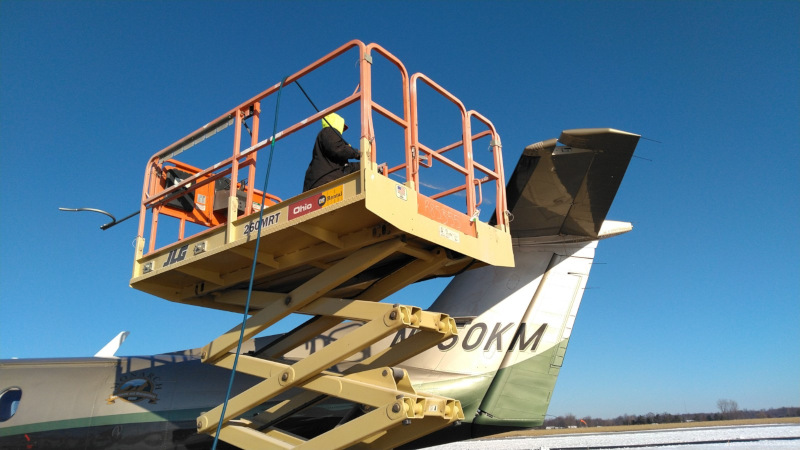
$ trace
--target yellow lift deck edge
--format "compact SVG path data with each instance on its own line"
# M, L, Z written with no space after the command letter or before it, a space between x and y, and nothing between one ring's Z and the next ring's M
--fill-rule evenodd
M470 222L466 216L441 204L442 215L476 230L476 237L418 213L420 194L367 168L363 172L367 181L360 180L360 174L353 174L265 209L259 227L259 212L240 218L233 223L233 237L228 237L228 228L221 226L166 247L136 260L131 286L135 288L172 301L214 307L204 301L210 293L237 287L249 279L257 232L262 233L255 284L275 285L283 274L289 278L305 272L312 273L364 245L403 235L409 245L403 251L424 257L432 248L441 247L448 249L463 257L473 258L490 265L513 266L510 234L482 222Z

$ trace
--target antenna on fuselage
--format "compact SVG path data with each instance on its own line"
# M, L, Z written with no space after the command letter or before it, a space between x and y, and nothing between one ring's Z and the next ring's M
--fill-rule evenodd
M122 331L110 341L100 350L93 356L97 357L113 358L120 347L130 333L127 331Z

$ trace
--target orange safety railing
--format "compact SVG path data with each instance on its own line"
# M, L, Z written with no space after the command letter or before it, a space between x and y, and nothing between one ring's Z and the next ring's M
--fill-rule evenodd
M477 208L482 202L482 183L494 180L496 187L496 209L497 225L505 225L505 186L500 138L491 122L475 111L467 111L462 102L448 91L423 74L418 73L411 76L411 95L412 129L411 152L417 154L414 163L413 178L415 185L419 185L419 166L431 168L434 160L439 161L465 177L465 183L431 196L433 200L465 190L467 215L476 218ZM419 141L418 94L417 84L418 80L423 82L459 108L462 120L462 139L437 150L431 149ZM486 136L491 136L490 147L493 153L494 170L480 164L474 160L472 146L473 142ZM443 154L458 147L463 147L463 166ZM474 117L490 129L474 135L471 130L471 120ZM475 169L485 174L484 178L475 178ZM475 199L475 187L478 188L480 202Z
M496 185L496 222L498 226L506 226L506 203L500 139L492 123L476 112L467 110L458 99L423 74L410 76L400 60L377 44L365 44L354 39L284 80L284 88L354 48L359 52L359 87L353 93L275 134L274 140L281 140L318 121L328 114L360 101L360 136L371 143L366 161L377 164L377 147L372 113L378 113L403 129L405 163L383 170L384 177L404 170L408 187L420 192L420 166L429 167L435 159L464 176L464 184L432 196L433 200L457 192L466 191L465 214L473 218L482 200L482 183L495 181ZM272 136L259 141L259 121L263 100L279 92L281 85L276 84L180 140L153 155L147 163L141 204L138 237L143 241L147 222L147 210L151 211L149 247L146 253L143 247L137 249L137 255L154 252L159 218L161 214L179 219L178 240L183 240L187 221L210 228L227 224L262 207L280 202L280 198L267 194L265 205L254 205L254 200L263 194L254 188L257 153L272 144ZM462 140L435 151L419 142L416 83L419 79L459 108L462 118ZM401 76L403 110L400 116L374 101L372 97L372 55L380 55L397 68ZM178 161L174 157L230 125L234 126L233 150L230 156L203 170ZM213 184L229 180L225 211L182 211L175 203L191 198L194 205L208 207L209 196L216 192ZM472 142L490 135L495 167L491 169L472 160ZM242 144L242 123L252 118L250 144ZM443 153L463 145L463 162L456 162ZM473 118L487 126L488 130L472 135L471 123ZM170 170L178 170L187 178L170 177ZM240 173L246 170L248 174L243 182L238 182ZM245 196L243 206L240 201L241 194ZM475 177L476 170L484 175Z

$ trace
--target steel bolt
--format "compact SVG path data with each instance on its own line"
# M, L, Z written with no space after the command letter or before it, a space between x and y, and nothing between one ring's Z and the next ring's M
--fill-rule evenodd
M392 412L397 413L399 413L401 408L399 403L395 403L392 408Z
M397 312L396 311L392 311L389 316L390 320L396 320L397 316Z
M281 380L285 382L286 381L289 379L289 374L287 373L283 373L281 377Z

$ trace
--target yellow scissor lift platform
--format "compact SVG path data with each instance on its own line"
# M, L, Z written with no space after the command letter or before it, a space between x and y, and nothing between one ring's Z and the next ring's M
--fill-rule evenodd
M229 400L222 418L222 405L198 417L198 431L214 435L221 419L220 439L242 448L347 447L392 448L463 419L459 401L415 392L406 372L393 366L455 335L455 322L444 314L423 311L417 307L377 303L389 295L423 278L450 275L477 263L504 266L514 265L508 228L499 137L490 122L473 111L467 111L460 102L421 73L410 77L398 59L377 45L352 41L284 81L284 86L356 48L360 64L359 88L351 95L261 142L257 141L261 101L283 88L276 85L155 155L147 166L131 287L171 301L243 313L252 276L252 289L243 339L251 338L290 314L299 313L316 317L255 356L240 355L236 370L264 380ZM238 180L246 168L249 180L254 179L257 151L337 110L361 101L361 170L283 201L266 194L263 208L251 181L218 189L220 180ZM461 109L463 129L461 141L438 150L429 149L418 139L416 82L423 81ZM280 429L280 421L329 396L359 405L367 412L313 438L304 439ZM229 124L235 124L233 156L203 171L171 158ZM440 195L464 191L467 203L462 211L419 193L419 167L430 167L434 161L463 174L464 184ZM395 115L371 99L371 68L373 55L383 56L399 69L403 84L403 114ZM377 112L404 129L406 163L391 168L378 163L371 113ZM291 363L281 356L346 319L365 324L300 361ZM203 362L232 369L242 327L238 325L203 348ZM411 337L354 365L341 374L329 369L403 327L419 330ZM179 240L159 249L154 248L160 214L180 219ZM481 183L496 185L494 225L477 220ZM472 161L472 141L490 136L494 168ZM242 151L241 123L252 118L251 145ZM209 227L193 236L183 237L186 221ZM463 147L463 165L445 156L444 152ZM487 125L487 131L473 135L470 124L473 118ZM271 407L254 417L242 418L243 414L265 403ZM150 249L145 253L146 216L150 217ZM388 175L405 171L405 182L397 182ZM211 210L211 198L217 203L227 203L227 208Z

